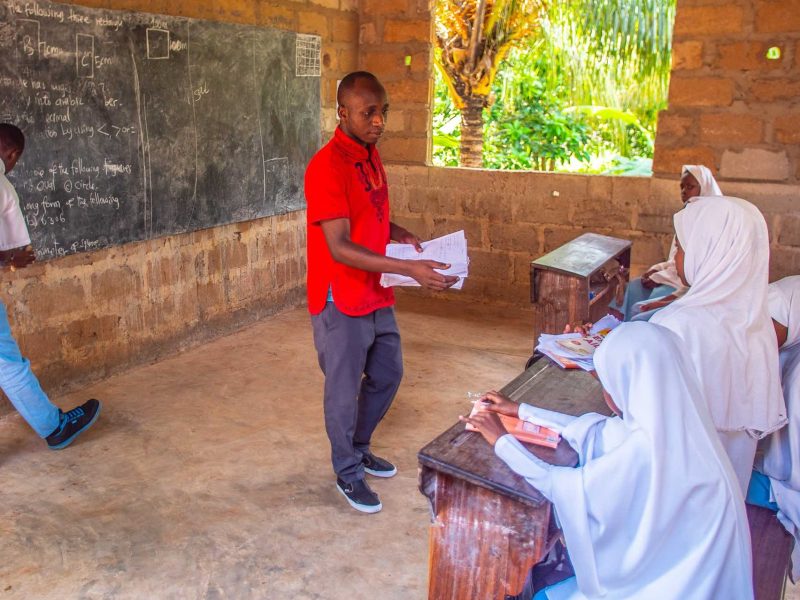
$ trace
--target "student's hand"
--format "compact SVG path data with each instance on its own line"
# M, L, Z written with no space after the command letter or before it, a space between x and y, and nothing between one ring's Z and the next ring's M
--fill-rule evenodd
M483 403L482 408L488 411L498 413L509 416L518 417L519 411L519 404L510 400L506 396L495 391L488 391L479 402Z
M31 245L24 248L11 250L0 252L0 262L2 262L3 266L9 267L12 271L21 268L25 268L36 260L35 254Z
M585 336L590 334L590 331L594 323L586 322L582 324L579 322L572 324L566 324L563 333L579 333Z
M490 445L494 446L497 440L508 432L502 424L497 414L487 411L477 413L470 417L460 416L459 420L465 423L469 423L477 429Z
M445 270L451 267L450 265L436 261L430 260L415 260L413 261L407 261L408 275L417 281L422 287L437 291L445 290L455 284L460 277L444 275L433 269Z
M658 286L658 283L649 278L657 271L651 269L644 274L641 278L641 283L645 289L651 290Z

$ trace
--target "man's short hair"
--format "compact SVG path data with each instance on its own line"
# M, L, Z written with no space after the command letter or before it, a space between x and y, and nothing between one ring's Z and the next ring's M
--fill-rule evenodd
M8 123L0 123L0 145L5 149L10 149L23 151L25 146L25 137L22 131L15 125Z
M337 104L342 106L344 98L355 88L357 82L362 79L368 80L371 83L378 87L382 87L381 83L375 75L366 71L356 71L348 74L341 80L337 92Z

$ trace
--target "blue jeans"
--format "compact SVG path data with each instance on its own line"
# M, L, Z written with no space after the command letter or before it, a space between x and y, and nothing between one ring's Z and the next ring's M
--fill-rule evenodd
M0 386L15 408L41 438L45 438L56 430L60 422L60 410L52 404L42 389L30 366L30 361L22 356L18 346L11 333L5 306L0 302Z
M619 310L624 316L624 321L629 321L640 314L639 307L633 306L639 302L654 301L670 294L675 291L674 287L667 285L659 285L651 290L644 287L641 282L641 278L637 278L630 281L626 288L624 299L621 306L614 301L609 304L610 307Z

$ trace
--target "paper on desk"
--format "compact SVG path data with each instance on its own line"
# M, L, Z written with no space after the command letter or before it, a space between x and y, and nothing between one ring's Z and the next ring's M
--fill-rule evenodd
M388 244L386 248L386 256L403 260L433 260L451 265L448 270L436 270L445 275L454 275L460 278L451 288L461 289L464 280L468 275L469 259L467 253L467 244L464 230L456 232L431 240L420 243L424 252L417 252L414 246L410 244ZM397 274L383 273L381 279L382 287L401 286L420 286L413 278Z
M557 335L541 334L535 349L549 357L560 366L564 368L579 368L589 371L594 370L593 355L588 355L573 351L560 342L567 340L578 340L584 337L581 333L570 333ZM603 338L613 329L621 323L614 315L607 315L594 323L589 332L591 336L596 336Z

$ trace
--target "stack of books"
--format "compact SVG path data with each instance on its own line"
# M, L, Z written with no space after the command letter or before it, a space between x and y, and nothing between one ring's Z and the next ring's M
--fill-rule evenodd
M584 335L580 333L571 333L555 335L549 334L541 334L535 349L550 358L560 367L569 369L580 368L587 371L594 371L593 355L595 350L600 345L607 334L621 323L614 315L606 315L592 326L588 335Z

